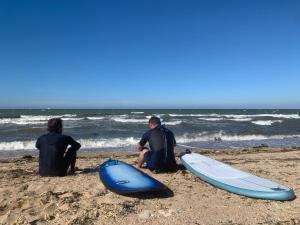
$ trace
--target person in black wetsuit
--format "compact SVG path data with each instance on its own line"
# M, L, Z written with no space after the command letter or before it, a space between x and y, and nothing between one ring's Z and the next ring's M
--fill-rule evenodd
M138 167L142 166L145 161L147 166L150 170L154 170L159 172L170 171L174 171L177 167L174 153L174 149L176 142L173 132L161 125L161 120L157 117L154 116L149 119L149 123L148 125L150 129L143 135L138 145L138 149L140 150L140 154L138 160ZM144 145L149 141L150 150Z
M81 146L80 143L76 142L72 137L62 134L63 126L62 120L59 118L53 118L48 121L48 129L49 133L39 137L36 143L36 148L39 149L39 174L42 176L63 176L67 175L68 168L70 167L70 173L75 173L75 167L77 151Z

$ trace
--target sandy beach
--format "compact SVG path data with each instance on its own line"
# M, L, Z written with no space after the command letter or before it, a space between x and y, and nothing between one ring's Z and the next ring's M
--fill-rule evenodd
M299 197L291 201L284 202L254 199L233 194L216 188L202 181L186 170L180 168L176 173L160 174L155 174L147 170L143 170L169 187L170 191L159 195L155 194L136 197L121 196L106 189L100 181L97 169L98 165L110 157L124 161L132 164L136 164L137 153L97 153L91 154L81 153L77 162L79 169L74 176L60 177L39 177L38 172L38 163L36 157L25 157L17 159L0 160L0 224L133 224L250 224L300 224L300 202ZM199 152L215 159L225 162L243 170L293 188L297 197L300 193L300 150L296 148L284 149L257 148L253 149L229 150L204 150Z

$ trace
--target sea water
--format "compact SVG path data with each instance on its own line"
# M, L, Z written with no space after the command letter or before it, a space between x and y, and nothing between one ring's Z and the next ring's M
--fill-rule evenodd
M0 152L26 152L35 151L35 143L37 138L46 132L48 119L53 118L62 118L64 125L64 133L71 136L82 144L82 150L105 151L135 151L135 145L140 139L143 133L148 129L147 124L150 117L154 115L160 117L163 124L174 132L176 137L177 143L202 148L233 148L252 147L264 144L273 147L283 147L300 146L300 110L215 110L211 110L166 109L153 109L149 110L141 109L128 109L124 110L106 109L31 109L23 110L19 109L17 110L0 110Z

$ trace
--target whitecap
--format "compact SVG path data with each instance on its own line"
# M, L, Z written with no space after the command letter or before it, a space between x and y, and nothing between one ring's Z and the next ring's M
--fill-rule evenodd
M18 150L31 150L35 149L35 141L15 141L11 142L0 142L0 149L1 151Z
M128 137L124 138L112 138L104 139L106 138L94 139L80 139L79 141L81 144L83 149L84 148L107 148L126 147L131 146L137 144L139 140L133 137Z
M152 115L146 116L147 119L149 119L154 116L159 117L157 118L161 118L166 114L154 114Z
M223 118L197 118L201 120L212 121L220 121L225 119Z
M249 118L230 118L232 119L228 118L222 118L219 117L215 118L198 118L199 120L214 121L227 121L225 120L230 121L234 121L241 122L250 121L253 119Z
M106 138L96 139L78 139L79 143L81 143L82 149L91 148L109 148L122 147L126 147L134 145L138 143L139 139L137 139L133 137L129 137L125 138L112 138L104 139ZM4 142L0 142L0 151L19 150L34 150L36 141L31 140L29 141L22 141Z
M218 114L215 113L211 114L169 114L169 116L174 117L211 117L235 119L249 118L266 117L280 118L287 119L300 119L300 118L299 114Z
M227 119L227 120L241 122L251 121L253 119L249 118L236 118L234 119Z
M210 133L204 132L193 134L189 134L187 133L183 135L177 137L176 139L178 143L200 142L207 141L213 141L217 139L219 140L226 141L244 141L261 140L274 139L279 140L287 138L299 138L300 136L300 135L269 135L271 136L265 135L256 134L242 135L236 134L232 135L226 134L222 131L217 133Z
M300 119L300 116L297 114L256 114L240 115L232 114L229 114L225 115L218 115L221 116L228 118L249 118L266 117L281 118L286 119Z
M0 124L15 124L20 125L35 124L44 124L48 121L27 121L21 118L12 118L8 119L0 119Z
M86 117L87 119L92 120L101 120L105 118L106 117Z
M131 112L131 114L144 114L144 112L141 112L137 111L135 112Z
M62 115L21 115L20 118L6 118L0 119L0 124L15 124L19 125L38 124L43 124L47 123L48 120L52 118L63 118L61 119L65 121L72 120L70 121L81 120L85 119L83 118L76 118L77 115L71 114L66 114Z
M141 119L125 118L111 118L113 121L123 123L148 123L148 120L146 119Z
M170 117L196 117L207 116L205 117L209 116L213 116L217 114L169 114Z
M178 125L182 123L183 121L178 120L180 121L175 121L161 122L164 123L166 125Z
M253 124L264 126L269 126L275 123L282 123L282 120L260 120L256 121L252 121Z

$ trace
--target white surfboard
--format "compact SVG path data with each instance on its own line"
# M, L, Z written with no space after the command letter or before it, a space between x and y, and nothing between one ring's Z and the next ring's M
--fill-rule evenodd
M234 193L245 196L264 199L277 200L282 200L280 201L295 199L294 191L288 187L282 185L272 181L254 175L240 170L233 167L227 164L221 162L199 154L195 153L191 153L189 154L185 154L181 157L181 161L184 166L190 171L194 174L199 177L203 180L217 187L228 191Z

